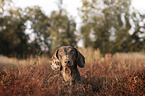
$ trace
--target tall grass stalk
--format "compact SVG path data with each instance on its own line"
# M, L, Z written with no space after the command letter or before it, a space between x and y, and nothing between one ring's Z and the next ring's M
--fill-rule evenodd
M119 95L127 95L136 96L138 95L143 96L145 91L144 86L145 82L144 77L145 79L145 55L142 53L117 53L113 55L108 53L103 58L99 50L95 50L91 48L83 48L78 50L85 56L86 60L86 64L85 68L79 68L80 73L83 79L84 89L85 90L84 95L88 96L97 95L99 96L106 95L114 96ZM3 96L13 96L22 95L22 96L26 95L41 96L41 95L46 96L50 95L48 96L61 95L68 95L65 93L67 89L65 86L61 86L60 90L58 92L58 85L62 80L59 79L59 71L53 71L50 67L49 62L49 58L45 56L45 57L41 56L40 58L39 54L36 58L28 58L24 60L19 60L15 58L9 58L4 56L0 56L0 94ZM77 93L74 95L78 96L81 94Z

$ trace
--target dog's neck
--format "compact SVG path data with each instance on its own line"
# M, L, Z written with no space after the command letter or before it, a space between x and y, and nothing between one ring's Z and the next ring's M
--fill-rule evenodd
M73 84L79 81L80 81L80 74L77 68L78 67L62 67L61 73L65 82L72 83Z

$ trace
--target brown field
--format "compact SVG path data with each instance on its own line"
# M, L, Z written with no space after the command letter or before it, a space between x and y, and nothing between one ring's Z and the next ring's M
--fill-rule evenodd
M79 68L80 72L81 75L83 79L84 89L84 96L91 96L95 95L100 96L114 96L119 95L124 96L128 95L135 96L139 95L141 96L145 95L145 54L141 53L116 53L115 55L107 54L103 58L101 55L99 51L100 50L94 50L90 48L86 48L88 49L82 49L80 50L82 54L86 57L86 64L85 68ZM62 92L60 93L58 90L59 79L58 72L53 71L50 67L49 62L49 58L36 56L36 58L29 58L25 60L18 60L15 58L9 58L2 56L0 56L0 92L1 96L18 96L16 95L23 96L46 96L67 95ZM79 91L78 93L74 94L75 96L79 95Z

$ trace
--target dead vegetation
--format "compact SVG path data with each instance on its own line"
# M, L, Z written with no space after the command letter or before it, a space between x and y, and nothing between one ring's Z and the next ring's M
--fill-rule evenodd
M86 57L86 64L85 68L79 68L81 76L82 76L84 85L84 95L89 96L96 95L100 96L104 95L108 96L108 95L112 96L119 95L132 95L136 96L138 95L143 96L145 91L145 55L142 53L117 53L114 55L108 54L103 58L99 52L100 51L89 49L81 49ZM54 72L50 67L49 63L49 59L46 57L41 57L31 58L24 60L18 60L14 58L9 58L2 56L0 56L0 94L3 96L18 96L16 95L23 96L25 95L30 96L47 96L62 95L66 95L66 94L62 92L58 89L59 83L59 77L58 72ZM79 92L75 94L73 95L80 95ZM61 91L65 91L66 90L61 90ZM90 55L88 54L91 53ZM65 89L67 88L62 88Z

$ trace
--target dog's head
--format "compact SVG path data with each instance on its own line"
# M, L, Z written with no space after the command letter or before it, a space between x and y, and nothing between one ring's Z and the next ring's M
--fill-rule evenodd
M77 68L77 65L82 68L85 66L85 59L83 55L75 48L71 46L62 46L64 47L60 47L60 48L56 50L54 54L50 60L50 62L52 69L55 69L53 70L63 67L71 67L76 66Z

